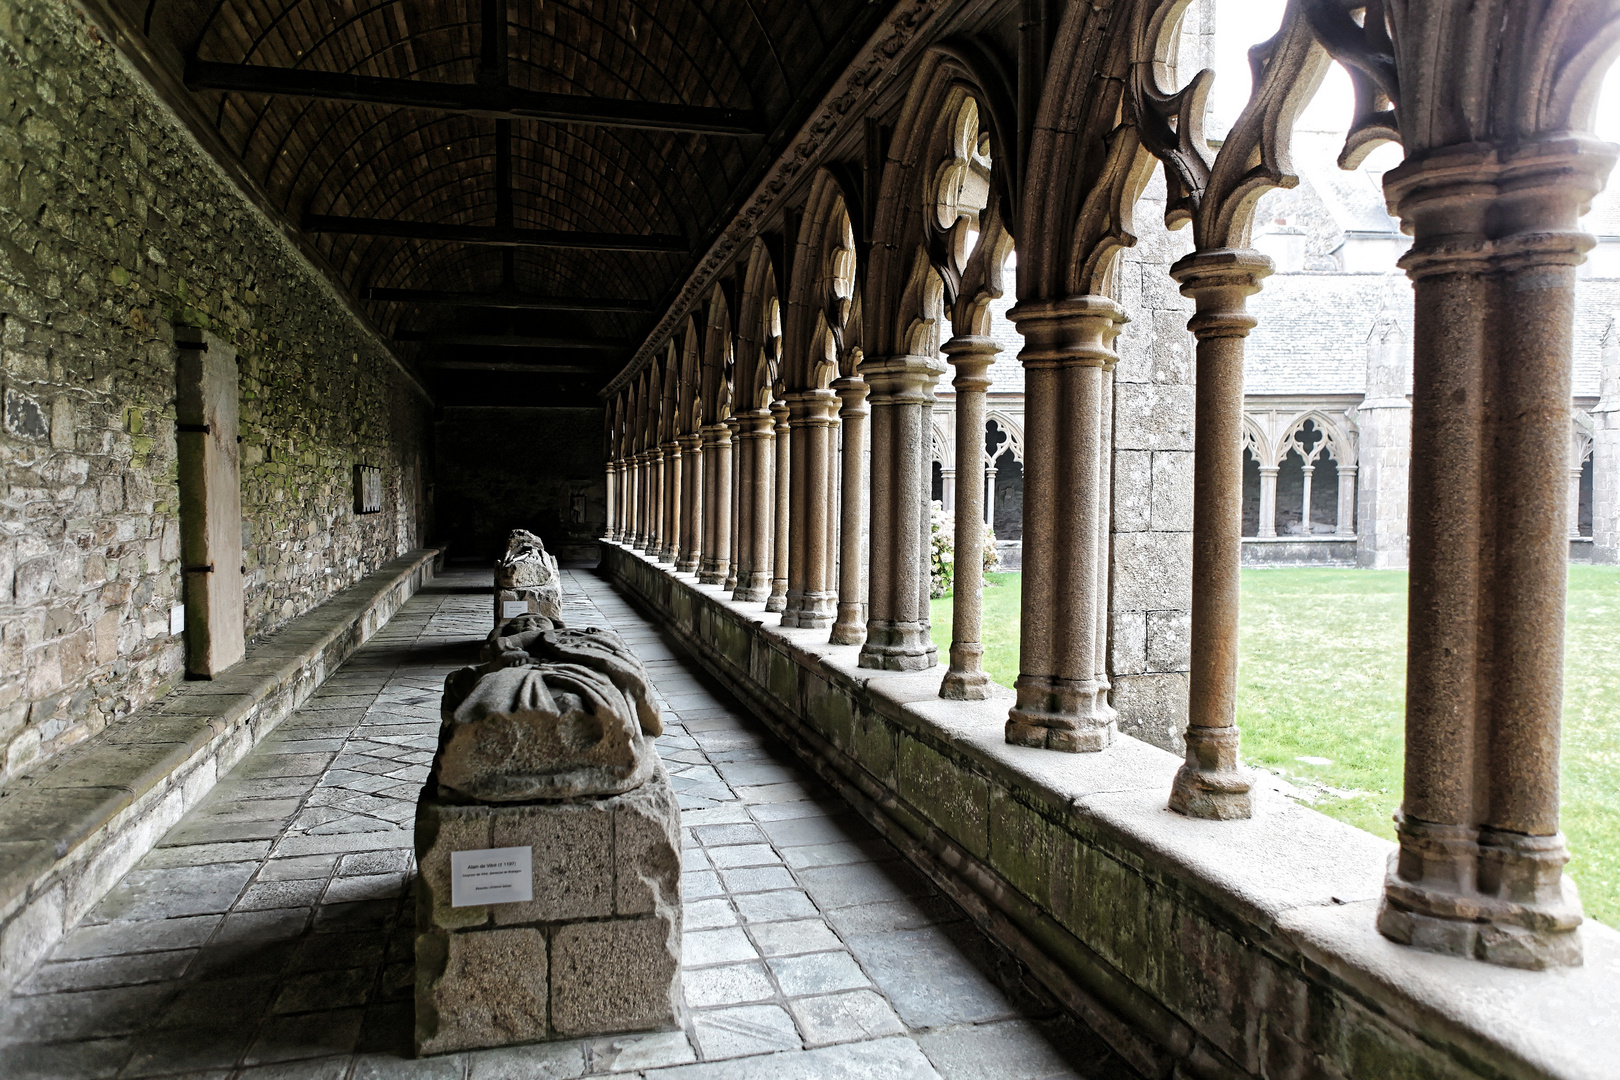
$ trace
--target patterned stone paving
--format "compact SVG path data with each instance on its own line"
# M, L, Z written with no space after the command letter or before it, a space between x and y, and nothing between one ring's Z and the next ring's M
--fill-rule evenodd
M959 912L592 572L566 571L565 618L571 625L605 625L622 633L647 663L666 708L666 734L658 742L681 796L684 832L684 1031L411 1059L413 813L434 745L444 674L472 659L491 622L488 573L446 573L409 603L164 839L67 937L0 1010L0 1075L12 1080L180 1076L212 1080L366 1080L388 1077L458 1080L557 1080L607 1074L663 1080L914 1080L1043 1080L1126 1077L1129 1071L1087 1031L1065 1018Z

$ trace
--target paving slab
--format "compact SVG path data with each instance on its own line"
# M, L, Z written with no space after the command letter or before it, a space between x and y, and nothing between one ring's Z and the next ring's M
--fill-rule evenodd
M439 697L446 672L473 660L489 628L489 574L452 571L418 594L165 837L0 1007L0 1075L7 1079L183 1076L203 1080L559 1080L618 1075L661 1080L958 1080L975 1076L1059 1077L1120 1078L1129 1074L1095 1037L1053 1034L1051 1004L943 897L734 700L592 573L566 569L564 600L568 624L629 630L670 710L657 746L683 792L683 1029L410 1059L415 798L436 746Z

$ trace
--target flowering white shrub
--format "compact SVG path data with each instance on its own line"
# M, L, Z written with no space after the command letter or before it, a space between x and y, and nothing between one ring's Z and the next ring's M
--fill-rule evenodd
M954 515L945 513L941 502L936 501L931 504L930 597L938 599L952 589L955 566L954 531ZM993 571L999 562L993 528L986 523L983 548L983 571Z

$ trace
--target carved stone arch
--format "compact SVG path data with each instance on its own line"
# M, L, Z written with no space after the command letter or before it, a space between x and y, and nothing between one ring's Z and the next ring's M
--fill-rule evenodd
M1300 449L1294 438L1307 422L1313 422L1323 437L1321 445L1313 448L1306 464L1313 464L1325 456L1330 456L1338 465L1354 465L1353 445L1339 422L1320 409L1309 409L1292 418L1285 428L1275 447L1276 459L1272 464L1278 464L1292 450Z
M1243 416L1242 431L1243 446L1251 451L1257 463L1263 467L1275 467L1279 464L1277 448L1267 437L1262 426L1246 411Z
M648 368L645 426L646 449L655 450L663 440L664 432L665 399L664 386L668 351L667 346L661 354L655 355Z
M1007 444L998 451L996 461L1003 455L1010 452L1021 465L1025 459L1023 447L1024 437L1021 425L1004 412L997 410L991 410L986 417L986 423L994 422L1007 436Z
M814 370L824 356L815 341L823 326L832 337L836 361L842 371L849 335L848 330L863 269L850 208L855 204L842 176L825 168L817 170L796 238L792 280L789 284L787 308L783 318L784 388L790 391L823 386Z
M680 403L681 377L680 363L681 357L678 343L672 338L665 346L660 362L663 380L663 395L660 407L659 441L661 445L673 442L678 434L681 417Z
M942 343L945 318L945 284L925 252L919 248L914 255L911 274L895 308L893 319L895 330L892 339L898 348L898 354L933 357L938 354Z
M703 376L703 415L708 423L718 423L730 416L731 404L732 352L731 331L732 321L729 302L722 287L716 285L711 292L708 304L702 354Z
M936 424L931 424L932 447L931 452L931 460L940 464L941 468L945 470L955 469L954 448L952 440L946 438L940 427Z
M778 278L768 245L757 236L752 244L744 268L737 317L734 409L768 408L772 389L771 361L776 352L780 325L775 311L779 307Z
M678 434L695 434L704 422L703 375L701 336L696 320L689 315L682 327L680 350L680 389Z
M965 103L971 100L980 115L988 118L995 112L986 102L990 95L976 83L973 74L947 51L935 50L920 62L898 120L880 185L880 193L874 218L871 268L866 280L867 318L864 328L866 351L873 355L899 355L906 351L913 320L883 317L902 309L903 299L916 285L915 253L922 251L943 284L943 309L953 313L972 269L951 258L954 227L940 223L933 188L942 165L956 159L957 126ZM981 227L981 239L974 252L985 264L1000 241L984 235ZM999 200L992 194L986 205L997 228L1001 230ZM999 273L999 264L989 267L989 273Z

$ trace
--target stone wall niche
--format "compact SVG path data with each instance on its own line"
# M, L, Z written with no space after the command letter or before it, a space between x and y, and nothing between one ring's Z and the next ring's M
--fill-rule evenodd
M187 674L208 679L242 659L245 652L241 489L239 475L238 375L235 350L209 331L176 326L177 366L176 432L186 627L185 632Z
M662 725L644 670L627 645L610 631L564 629L541 615L522 615L491 632L479 666L460 669L446 679L439 749L417 807L416 850L420 873L417 894L415 1047L418 1055L679 1026L681 917L679 807L668 775L652 744ZM498 901L479 904L477 886Z

